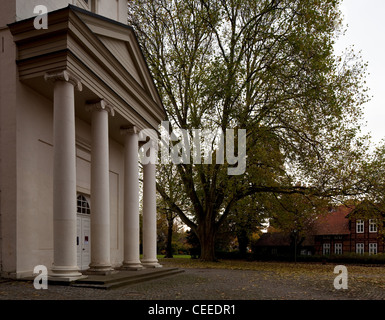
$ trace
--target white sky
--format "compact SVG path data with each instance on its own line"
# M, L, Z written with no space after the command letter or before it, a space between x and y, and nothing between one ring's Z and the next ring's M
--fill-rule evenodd
M385 138L385 21L384 17L385 11L385 0L343 0L341 9L345 19L343 24L347 25L345 36L341 36L335 47L336 52L339 53L344 49L353 45L356 52L361 51L363 60L368 62L368 68L367 85L370 89L369 93L372 98L364 107L367 126L363 131L364 133L371 132L374 143L378 143Z

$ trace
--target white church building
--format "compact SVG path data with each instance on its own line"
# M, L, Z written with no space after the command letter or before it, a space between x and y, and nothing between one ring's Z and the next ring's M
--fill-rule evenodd
M0 277L21 278L32 275L35 265L45 265L53 279L76 280L85 273L108 274L117 269L137 270L146 267L160 267L156 255L156 200L155 163L143 164L143 185L139 183L140 162L138 152L142 138L139 134L143 129L151 129L154 133L165 116L165 112L133 30L127 23L127 0L1 0L0 22ZM40 27L36 28L37 14L35 9L40 4L48 9L47 28L43 28L44 16L40 17ZM139 220L140 200L142 200L143 220L143 258L139 253L140 233ZM153 141L157 136L146 137Z

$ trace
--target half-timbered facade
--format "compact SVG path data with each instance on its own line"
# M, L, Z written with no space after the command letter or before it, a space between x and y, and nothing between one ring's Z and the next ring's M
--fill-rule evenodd
M380 222L370 219L357 219L351 216L353 208L341 205L333 208L329 208L327 213L320 214L311 226L311 230L307 230L306 235L300 242L296 250L298 254L307 255L340 255L348 253L365 254L373 255L371 254L385 253L385 244L382 236L379 232L378 223ZM270 256L272 257L281 255L292 256L294 250L293 235L280 232L263 234L255 246L257 254Z
M360 219L350 218L349 216L353 209L345 206L340 206L335 208L330 209L328 214L320 217L315 225L314 232L315 242L315 253L321 255L326 255L333 254L337 255L346 253L369 254L385 253L384 243L378 231L378 226L376 221L371 219Z

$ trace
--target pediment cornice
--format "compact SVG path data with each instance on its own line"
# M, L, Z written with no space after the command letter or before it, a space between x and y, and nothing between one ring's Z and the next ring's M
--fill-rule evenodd
M121 113L123 117L131 112L142 118L153 127L165 118L165 112L133 30L131 27L91 13L70 5L66 8L48 13L48 29L36 30L33 25L33 18L19 21L9 25L12 34L18 50L17 59L20 81L42 77L47 72L67 70L81 79L82 84L93 90L100 97L116 103L115 110ZM107 47L102 38L107 37L123 43L127 48L127 57L137 72L135 77L114 54L112 49ZM132 115L129 121L133 121Z

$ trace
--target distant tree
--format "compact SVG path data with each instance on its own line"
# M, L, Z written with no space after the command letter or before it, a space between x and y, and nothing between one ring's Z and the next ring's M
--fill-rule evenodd
M165 249L165 258L173 258L173 235L176 228L174 221L177 215L168 209L160 206L158 206L158 213L160 213L160 220L158 220L158 236L160 240L165 242L164 251ZM159 237L160 234L162 234L162 237Z
M200 255L201 248L200 246L200 242L195 232L190 229L186 233L186 240L187 242L190 246L189 252L192 258L198 258Z
M328 199L324 199L317 197L306 196L299 194L286 194L282 195L274 195L269 202L268 209L270 226L290 236L292 247L299 247L308 236L313 234L314 229L314 225L317 219L328 212L329 203Z
M238 241L238 248L241 256L245 256L247 252L247 248L250 244L252 238L256 236L262 227L262 225L265 221L268 216L266 211L261 205L262 199L258 198L255 194L244 198L237 202L232 208L229 214L228 219L228 223L231 229L235 235Z
M170 200L176 203L180 202L180 207L182 207L183 199L184 196L181 190L180 185L174 183L176 173L175 168L169 165L165 165L160 168L159 173L158 183L161 183L163 187L167 192L169 199L169 201L165 201L163 197L159 197L157 202L158 211L166 224L166 235L165 258L173 258L173 245L172 245L174 229L178 228L174 222L178 214L169 204Z

